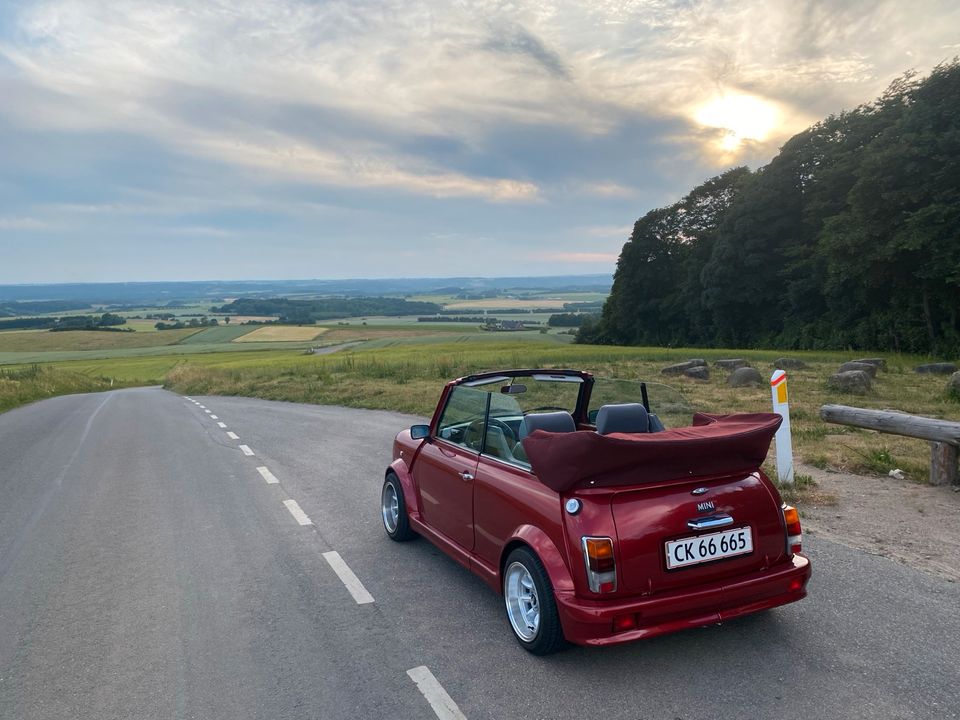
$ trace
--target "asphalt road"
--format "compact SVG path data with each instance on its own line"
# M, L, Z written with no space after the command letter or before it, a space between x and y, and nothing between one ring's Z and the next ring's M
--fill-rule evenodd
M397 414L220 397L188 399L154 388L52 399L0 415L0 719L49 718L396 718L643 718L673 720L776 718L960 718L960 586L810 535L804 539L815 566L808 600L726 624L613 648L575 648L548 658L532 658L512 640L498 596L423 540L398 545L386 539L379 521L379 492L393 434L417 419Z

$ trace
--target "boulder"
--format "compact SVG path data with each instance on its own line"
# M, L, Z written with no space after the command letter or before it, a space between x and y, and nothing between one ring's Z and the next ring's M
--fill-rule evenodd
M743 359L722 359L714 362L715 366L724 370L731 371L736 370L736 369L749 366L749 363Z
M877 369L886 371L887 367L886 359L882 358L865 358L852 361L853 362L874 365Z
M742 367L735 370L728 379L728 385L731 387L743 387L754 386L758 387L763 385L763 380L758 370L751 367Z
M866 394L870 391L872 382L870 375L863 371L859 370L851 370L853 371L839 372L831 376L827 384L830 389L841 392L860 395Z
M940 374L944 375L953 373L960 369L953 363L941 362L943 363L933 363L921 365L914 368L915 372L922 374Z
M960 370L952 374L947 386L947 394L954 398L960 400Z
M690 367L683 371L683 376L699 380L709 380L710 376L709 368L705 366L701 366Z
M838 371L839 373L854 371L859 371L866 372L872 379L876 377L878 366L873 364L856 361L851 361L842 364Z
M688 361L671 365L661 370L662 375L682 375L687 370L694 367L706 367L707 365L706 361L701 359L693 359Z
M774 363L774 368L786 370L793 369L803 369L807 367L806 363L798 359L783 357L785 358L778 358Z

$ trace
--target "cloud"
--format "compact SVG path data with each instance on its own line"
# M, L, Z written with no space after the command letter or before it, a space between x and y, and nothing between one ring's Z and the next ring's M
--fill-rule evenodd
M79 271L86 247L101 248L103 257L132 256L136 243L188 242L222 231L244 249L240 274L356 274L360 271L461 274L465 250L480 242L490 253L471 266L501 273L505 257L549 247L536 272L569 271L569 262L609 262L635 219L653 207L673 203L697 183L735 164L767 162L790 135L823 116L868 101L910 66L923 72L954 52L960 5L951 0L768 3L764 0L597 0L481 0L467 4L422 0L156 2L152 0L36 0L0 6L0 98L0 242L15 231L29 232ZM720 99L745 95L777 111L768 132L736 131L734 120L698 123L698 110ZM222 252L188 269L224 276ZM26 248L39 280L51 271L43 256ZM181 265L157 261L150 272L187 272ZM22 259L4 266L10 277L25 278ZM577 260L585 239L593 239L588 257Z
M603 225L601 226L589 226L580 229L590 237L611 238L616 238L625 239L631 235L633 229L632 226L626 226Z
M565 80L570 80L570 74L568 69L559 55L545 46L542 41L520 26L495 29L495 35L484 45L485 49L504 54L525 56L531 59L550 75Z
M610 265L617 261L618 253L587 252L557 252L555 253L540 253L535 255L535 259L552 262L567 264L578 264L585 263Z
M28 231L37 230L45 230L54 227L51 223L34 217L4 217L0 216L0 230L24 230Z

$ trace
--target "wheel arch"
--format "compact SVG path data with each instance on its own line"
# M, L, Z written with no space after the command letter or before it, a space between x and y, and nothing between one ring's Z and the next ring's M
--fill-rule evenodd
M412 477L406 465L401 459L396 460L386 469L384 479L391 475L397 476L403 492L404 501L408 514L419 513L419 504Z
M573 581L563 555L545 532L539 528L529 525L524 525L517 529L510 539L506 542L501 553L498 566L499 590L502 595L503 587L503 576L507 559L514 550L520 547L526 547L533 551L540 560L549 577L554 592L572 592L574 588Z

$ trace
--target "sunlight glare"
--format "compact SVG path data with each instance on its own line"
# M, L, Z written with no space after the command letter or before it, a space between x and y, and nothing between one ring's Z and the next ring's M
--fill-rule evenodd
M755 96L743 94L721 96L703 105L696 111L695 120L703 126L727 131L719 141L720 149L726 152L734 152L744 140L764 141L778 123L778 111L773 104Z

